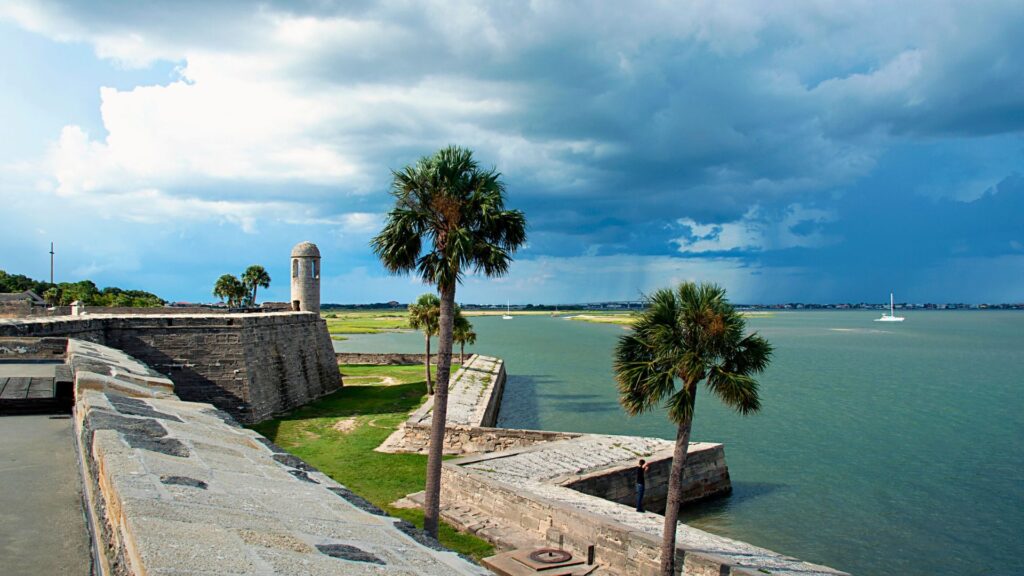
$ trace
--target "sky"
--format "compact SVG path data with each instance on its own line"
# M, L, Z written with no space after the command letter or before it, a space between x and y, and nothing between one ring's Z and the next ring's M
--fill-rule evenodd
M405 302L430 289L414 278L389 276L368 247L392 205L390 173L451 143L470 147L481 164L501 171L509 205L526 213L529 239L505 278L466 277L456 299L473 303L563 303L631 299L686 280L718 282L736 303L885 301L893 289L899 302L1018 302L1024 300L1024 33L1024 4L1020 0L961 2L694 0L678 2L374 1L253 2L206 0L163 2L5 0L0 9L0 270L47 279L50 241L56 244L56 279L147 290L173 301L211 301L215 278L261 263L274 279L260 299L288 301L288 256L294 243L312 240L323 252L322 300L335 303Z

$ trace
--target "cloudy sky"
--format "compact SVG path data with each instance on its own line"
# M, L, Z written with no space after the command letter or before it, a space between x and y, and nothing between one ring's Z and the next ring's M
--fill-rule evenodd
M44 2L7 0L0 5L0 269L47 278L49 241L57 243L57 280L93 279L97 284L147 289L171 300L206 300L216 277L261 262L275 279L266 298L286 301L288 252L297 241L312 240L323 252L325 302L406 301L425 290L416 280L386 276L367 246L389 207L390 172L452 142L472 148L480 161L503 172L510 205L527 213L530 241L504 280L466 279L458 299L469 302L573 302L629 298L684 279L719 281L738 302L884 300L891 288L904 301L1019 301L1024 299L1024 7L1021 0L965 2L804 1L548 2L311 1Z

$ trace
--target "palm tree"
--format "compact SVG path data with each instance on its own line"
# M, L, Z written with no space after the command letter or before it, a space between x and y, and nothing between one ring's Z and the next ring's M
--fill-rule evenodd
M453 323L453 342L460 345L460 364L465 364L465 358L464 349L466 344L475 345L477 336L470 321L461 312L457 307L456 316Z
M223 274L216 282L213 291L213 295L219 297L223 302L226 298L228 307L233 307L237 306L247 293L247 289L238 278L230 274Z
M256 302L257 287L269 288L271 279L267 271L260 265L251 265L246 269L241 278L241 282L249 292L248 296L251 305L255 306Z
M482 170L473 158L471 150L450 146L394 173L391 193L396 201L382 230L371 242L374 251L388 271L398 274L416 273L424 282L436 285L440 296L439 344L437 374L428 457L424 510L424 529L432 536L437 537L439 511L440 479L450 373L456 286L467 271L492 277L505 275L508 271L514 251L526 241L526 221L521 211L505 209L504 186L496 169Z
M682 487L682 472L687 454L697 388L701 381L722 401L744 415L757 412L760 407L757 382L752 376L763 371L770 361L772 346L757 333L745 335L745 320L725 298L725 290L713 284L685 282L675 290L661 289L649 298L649 308L638 314L631 333L620 338L615 351L614 369L622 406L632 416L646 412L664 403L670 420L678 427L670 475L661 554L661 573L666 576L674 574L676 531Z
M430 371L430 340L432 336L437 335L439 327L440 303L439 297L432 293L425 293L419 297L416 303L408 305L409 315L409 324L413 329L422 330L425 336L426 347L424 364L428 396L434 394Z

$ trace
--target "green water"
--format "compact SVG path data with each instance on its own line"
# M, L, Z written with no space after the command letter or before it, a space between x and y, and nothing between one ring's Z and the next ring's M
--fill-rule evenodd
M873 323L874 312L789 312L747 321L775 345L775 357L762 379L763 412L750 418L735 415L702 390L698 400L693 439L724 442L735 493L729 497L684 511L684 520L696 527L861 575L902 574L955 575L1024 574L1024 314L1015 312L942 312L907 312L901 325ZM520 317L507 321L492 317L472 318L480 339L475 351L506 358L509 375L499 426L672 437L674 430L660 413L629 419L618 406L611 371L611 351L623 328L547 317ZM423 348L419 335L406 333L356 337L336 345L340 350L416 352Z

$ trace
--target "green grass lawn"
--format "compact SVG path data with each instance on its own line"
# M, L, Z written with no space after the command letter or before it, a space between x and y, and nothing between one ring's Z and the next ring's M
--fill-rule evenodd
M258 424L252 428L394 516L402 518L423 527L423 512L417 509L396 509L391 503L410 493L424 490L426 456L411 454L384 454L373 451L426 398L422 366L385 366L345 365L340 368L345 379L345 386L337 392L277 419ZM452 549L477 559L493 554L493 546L480 538L459 532L442 522L439 536L442 543Z
M404 309L394 311L373 311L325 312L321 315L326 319L329 333L336 339L343 340L345 334L370 334L388 331L410 329L408 325L408 314Z

